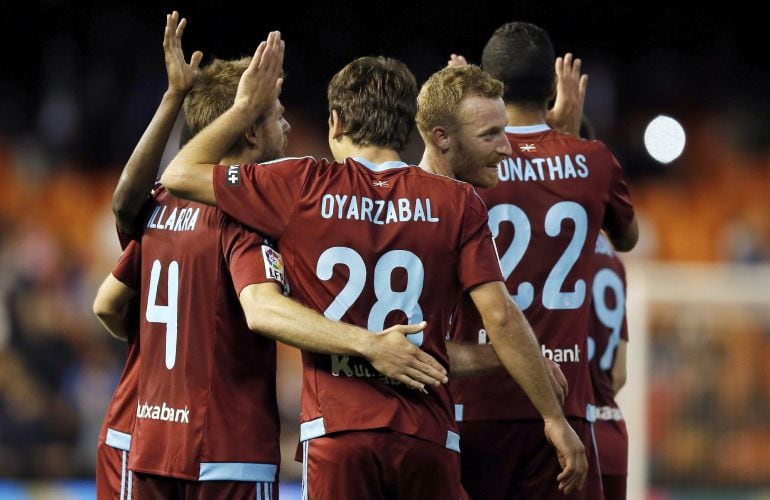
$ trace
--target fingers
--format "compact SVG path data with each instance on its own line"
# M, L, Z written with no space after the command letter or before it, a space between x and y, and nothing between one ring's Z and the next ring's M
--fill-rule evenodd
M579 97L582 103L585 99L588 82L588 75L583 75L580 77L579 86Z
M574 455L565 461L564 467L562 471L557 477L558 487L565 495L583 488L587 477L587 464L584 453L578 455Z
M557 83L562 80L564 64L564 59L561 57L557 57L555 61L555 71L557 78Z
M197 70L198 69L203 56L203 53L200 51L195 51L191 56L189 65L193 70Z
M405 335L409 335L411 334L418 333L424 330L427 326L427 322L425 321L420 322L420 323L412 325L397 325L391 328L392 330L397 331Z
M186 26L187 21L186 18L182 18L177 27L175 32L176 36L176 37L181 38L183 33Z
M428 373L435 379L443 383L449 382L446 369L431 355L419 349L417 351L417 359L423 366L427 367L423 371L429 370Z
M466 59L461 55L455 54L451 54L447 64L450 67L464 66L468 65L468 63Z

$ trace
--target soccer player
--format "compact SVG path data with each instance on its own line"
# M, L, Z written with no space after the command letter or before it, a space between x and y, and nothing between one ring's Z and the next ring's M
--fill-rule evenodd
M590 362L591 376L596 403L596 420L594 428L604 491L607 500L625 500L628 469L628 437L624 417L615 400L615 396L626 382L626 351L628 339L628 330L626 318L626 273L622 262L613 249L611 242L601 232L595 247L595 274L591 291L592 305L589 328L588 354Z
M116 499L131 498L132 488L132 476L127 467L133 419L138 362L137 319L138 309L133 301L139 289L139 271L140 259L139 246L136 241L128 241L127 245L115 267L101 285L93 304L94 313L106 329L115 337L128 343L128 353L125 367L111 401L100 433L97 450L96 475L97 499Z
M138 399L129 467L135 472L134 487L137 497L275 498L278 462L278 416L275 401L275 341L249 332L249 325L295 345L338 353L363 355L378 369L416 388L439 383L446 371L404 338L404 333L417 333L424 325L395 327L373 339L368 331L326 319L284 297L278 284L286 285L281 255L263 243L262 238L230 220L217 209L173 198L160 186L156 186L142 230L141 336L142 360L137 391L131 403ZM164 100L129 162L116 192L115 211L122 227L133 227L130 220L120 221L121 216L133 214L146 198L139 187L153 175L181 102ZM186 118L191 134L218 115L215 101L231 104L240 73L249 63L216 61L202 71L185 101ZM229 161L254 161L282 154L289 128L278 101L259 119L227 154ZM237 295L246 287L257 300L248 307L248 326ZM181 49L173 61L184 63Z
M481 66L504 85L506 133L512 148L511 158L498 163L490 144L490 134L501 127L467 104L464 119L452 127L444 127L441 120L429 120L432 109L441 107L441 100L431 99L462 68L446 68L430 78L421 91L418 119L427 148L423 161L431 171L447 173L480 187L495 187L479 193L489 208L489 220L500 254L503 273L510 293L532 325L544 355L560 363L570 388L564 411L587 448L590 469L586 488L571 493L555 481L561 465L538 429L540 417L519 386L501 373L457 381L452 387L463 446L463 484L473 498L555 498L561 490L572 498L601 498L601 486L592 437L593 401L587 357L587 333L593 266L593 244L603 226L619 248L627 250L634 246L638 235L626 184L619 163L601 142L584 140L551 129L546 123L547 104L555 89L553 48L546 32L527 23L510 23L497 30L486 45ZM467 342L494 343L469 299L453 322L453 338ZM489 167L481 171L467 167L475 162Z
M284 159L261 165L215 165L229 146L279 93L284 44L275 31L258 48L250 66L243 74L233 107L194 138L175 156L161 180L176 195L216 205L233 217L275 239L285 259L295 297L332 319L342 319L376 330L404 319L411 323L429 318L427 329L410 339L446 365L447 353L444 340L456 302L468 290L496 343L497 354L544 414L548 436L562 452L566 464L563 479L570 487L582 483L585 466L583 448L567 423L550 385L544 362L530 330L505 291L482 203L469 185L428 173L400 162L399 155L414 124L417 87L413 75L401 62L383 58L359 58L340 70L329 83L329 143L336 162L306 158ZM356 357L319 355L305 351L301 438L304 448L304 494L312 498L460 498L459 448L449 392L443 385L425 393L405 390L400 384L376 373Z
M139 347L136 333L138 314L137 304L131 305L133 314L129 314L126 310L129 292L137 293L139 289L138 280L132 289L126 289L127 280L120 280L116 274L107 277L101 288L94 304L94 311L110 332L129 343L125 366L108 407L98 441L96 468L97 497L101 500L131 498L133 476L127 468L134 419L139 368ZM199 51L194 52L187 64L181 46L181 40L186 24L185 18L180 20L177 11L167 15L163 41L164 57L168 80L168 88L150 125L127 163L113 198L113 206L119 239L124 250L123 257L139 255L138 251L129 249L132 240L141 236L141 228L137 227L140 212L152 187L163 150L184 97L194 82L202 55Z

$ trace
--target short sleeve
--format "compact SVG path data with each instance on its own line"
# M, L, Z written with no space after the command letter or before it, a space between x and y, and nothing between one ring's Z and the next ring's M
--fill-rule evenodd
M214 190L218 207L239 222L274 239L278 240L287 226L298 200L302 187L315 160L311 158L293 158L262 164L230 165L232 166L216 165L214 172Z
M223 216L222 237L223 254L235 287L236 292L239 296L241 292L248 285L273 282L286 289L286 280L282 257L279 252L267 244L261 236L235 221L227 216Z
M488 218L487 209L475 191L468 187L467 200L462 223L459 259L459 278L464 291L484 283L498 281L503 281L503 278L493 238L488 226Z
M602 227L607 231L613 240L617 238L623 237L626 233L634 217L634 209L630 197L629 189L622 170L617 158L608 151L607 152L610 158L612 173L609 198Z
M112 270L112 274L116 279L135 291L139 291L141 284L141 244L135 240L129 240L118 261Z

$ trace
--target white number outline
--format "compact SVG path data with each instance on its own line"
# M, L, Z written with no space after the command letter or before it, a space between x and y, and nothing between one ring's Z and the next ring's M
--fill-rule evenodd
M606 348L599 361L600 368L604 371L610 370L613 364L616 349L619 344L626 313L626 297L623 282L616 272L609 268L603 268L595 275L592 287L592 294L593 308L600 322L611 331ZM615 294L616 304L614 309L608 309L605 298L607 288ZM588 339L589 357L589 362L595 354L595 341L590 335Z
M586 293L586 285L584 280L580 279L575 282L574 290L570 292L561 292L568 275L579 258L586 241L588 223L586 211L579 203L568 201L555 203L547 212L545 218L545 231L548 236L555 237L560 234L563 220L572 220L576 228L568 245L548 275L544 285L542 297L543 306L549 310L570 309L577 309L584 304ZM512 204L499 204L489 209L489 228L497 239L502 222L510 222L514 227L514 239L499 259L506 282L523 258L531 240L532 228L530 220L522 209ZM534 301L534 287L532 283L524 281L518 284L517 293L510 295L522 311L528 309Z
M172 370L175 365L177 345L178 317L178 297L179 267L177 261L171 261L168 266L167 287L167 306L160 306L156 304L158 286L162 265L159 260L154 260L151 271L145 318L148 322L157 323L162 323L166 325L165 344L165 365L168 370Z
M383 331L386 317L392 311L399 310L405 313L409 324L415 324L423 321L423 314L419 301L424 283L424 268L418 256L407 250L391 250L380 257L374 269L374 292L377 299L370 310L367 327L372 332ZM348 281L324 312L325 317L334 320L340 320L363 292L367 276L367 270L363 259L354 249L339 246L329 248L322 253L316 265L316 274L319 279L327 281L332 278L335 264L345 265L349 271ZM390 287L392 272L398 268L403 268L407 274L407 285L404 291L396 292ZM423 344L424 338L423 331L406 336L410 341L419 347Z

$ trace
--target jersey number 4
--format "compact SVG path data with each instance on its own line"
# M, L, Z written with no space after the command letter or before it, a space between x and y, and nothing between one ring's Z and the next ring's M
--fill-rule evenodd
M408 250L391 250L383 255L377 262L374 271L374 292L377 299L369 312L367 328L372 332L383 331L386 318L391 311L400 310L406 314L409 324L415 324L423 321L423 313L418 301L423 289L424 277L424 267L418 256ZM325 317L334 320L340 320L362 293L367 280L367 269L363 259L356 251L348 247L333 247L324 251L319 258L316 268L317 278L326 281L332 279L334 266L340 263L349 268L349 278L347 283L324 312ZM391 275L396 268L403 268L407 274L407 285L404 291L394 291L391 287ZM409 340L418 346L423 344L423 332L407 336Z
M543 287L542 300L544 308L552 310L565 309L577 309L584 303L586 294L586 282L581 279L576 281L573 291L563 292L562 288L567 276L578 259L585 244L588 224L586 211L580 204L569 201L555 203L545 215L545 231L548 236L555 237L561 233L563 220L571 220L574 224L574 232L569 244L548 275ZM489 210L489 225L494 237L498 236L501 224L506 221L514 225L514 237L511 244L499 260L506 282L524 256L531 240L532 228L530 220L522 209L512 204L499 204ZM533 304L535 292L532 282L520 282L516 293L511 296L521 310L525 310Z
M163 306L156 304L158 286L162 265L159 260L155 260L152 266L145 318L148 322L157 323L162 323L166 325L165 347L165 364L167 369L171 370L175 365L177 345L178 292L179 274L179 267L177 261L171 261L168 266L167 279L167 305Z

